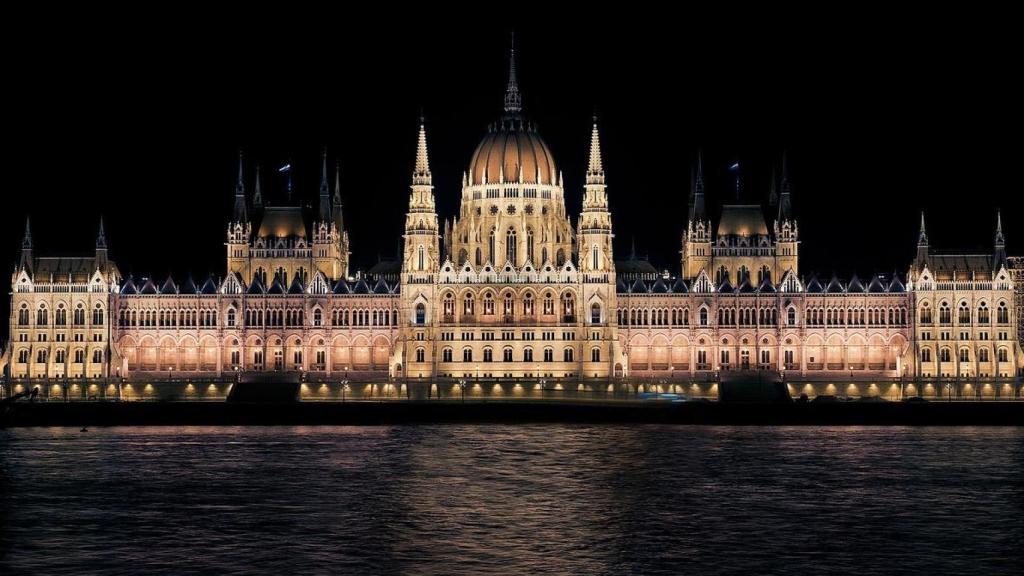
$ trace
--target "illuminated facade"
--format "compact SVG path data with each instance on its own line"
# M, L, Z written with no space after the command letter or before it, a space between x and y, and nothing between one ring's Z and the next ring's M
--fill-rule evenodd
M574 223L566 206L562 175L536 127L524 117L513 59L501 120L491 125L464 172L459 213L443 223L436 212L425 125L420 122L399 271L351 274L337 170L332 191L324 155L317 208L272 205L264 199L257 169L252 195L247 193L241 157L232 218L227 227L226 276L198 281L124 278L109 258L101 222L94 256L87 258L37 258L27 224L20 261L12 276L11 337L1 361L12 391L36 381L72 381L79 395L111 395L115 382L151 386L189 379L229 382L238 374L275 372L301 374L307 382L372 381L442 387L470 379L500 385L551 380L562 386L605 390L627 381L689 386L697 393L714 395L718 381L749 376L792 381L794 393L886 394L900 380L900 394L935 394L945 378L977 383L970 394L1014 396L1024 357L1020 345L1022 262L1006 256L1001 220L991 255L944 254L930 249L922 220L916 257L906 273L843 280L799 273L800 235L786 163L769 211L757 204L724 205L715 225L707 210L702 162L697 160L681 242L680 275L670 277L632 259L616 260L597 120L593 122L581 212Z

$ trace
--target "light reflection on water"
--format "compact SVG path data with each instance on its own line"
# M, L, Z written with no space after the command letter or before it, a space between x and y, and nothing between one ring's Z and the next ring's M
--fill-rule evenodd
M545 425L471 426L166 428L28 429L0 431L0 573L229 574L316 572L345 573L531 574L828 573L956 572L1011 573L1024 531L1024 428L801 428Z

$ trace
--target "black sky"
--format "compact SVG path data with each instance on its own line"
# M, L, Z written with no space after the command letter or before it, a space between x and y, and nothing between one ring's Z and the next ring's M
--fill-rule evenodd
M4 42L8 58L0 258L15 263L25 215L30 212L38 254L91 252L97 220L104 213L112 256L126 274L161 276L223 274L225 224L230 214L237 149L265 168L265 188L276 186L270 169L291 158L297 194L315 200L320 148L341 163L344 204L356 266L366 267L396 251L403 223L420 107L426 111L431 163L441 217L457 210L461 175L489 122L499 117L506 75L509 32L515 29L524 112L537 123L565 177L568 209L578 213L593 109L599 113L618 255L628 254L631 241L659 267L676 271L693 157L703 147L712 210L734 196L726 167L738 159L743 169L745 201L765 200L772 165L787 151L802 239L802 270L845 275L905 270L913 253L920 210L925 209L933 246L971 250L990 250L996 209L1001 206L1011 254L1021 252L1020 138L1019 41L1000 14L749 12L729 5L718 14L691 11L630 15L592 11L589 18L560 17L390 22L379 16L267 13L258 18L190 13L122 14L131 24L22 19Z

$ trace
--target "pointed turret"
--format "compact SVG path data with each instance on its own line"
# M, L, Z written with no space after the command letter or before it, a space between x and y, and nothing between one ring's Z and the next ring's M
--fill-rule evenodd
M260 167L257 163L256 168L255 183L254 188L253 207L256 209L262 209L263 205L263 201L261 189Z
M24 234L22 244L20 262L20 268L30 270L33 262L32 252L33 244L30 227L30 218L26 215L26 220Z
M510 51L510 58L509 75L504 102L504 110L507 115L518 115L522 109L522 101L517 82L515 56L514 36L513 35Z
M413 177L413 185L420 185L429 186L433 183L429 164L425 126L425 119L421 113L420 120L420 124L418 136L417 147Z
M993 271L996 272L1002 267L1006 265L1007 257L1005 245L1005 239L1003 234L1001 218L1001 211L997 210L997 226L994 241L994 248Z
M341 232L344 230L343 219L340 180L340 164L336 162L335 169L334 190L331 204L333 221L338 231Z
M782 165L782 170L781 193L778 202L778 212L777 221L781 223L792 219L791 188L788 171L788 163L786 154L783 152Z
M238 171L235 191L234 206L234 223L240 223L247 222L248 218L246 208L246 203L243 172L243 155L241 150L239 150L238 167Z
M919 236L917 244L917 254L915 263L919 270L924 266L928 258L929 248L929 241L926 233L924 212L922 210L921 215Z
M331 221L332 213L330 202L330 193L327 169L327 158L326 149L322 150L321 167L321 180L319 194L319 221L322 223L327 223Z
M600 140L596 113L593 120L588 170L586 176L586 184L605 184L605 177L601 155Z
M99 226L95 246L95 264L97 269L103 270L106 266L108 258L107 243L105 236L104 223L102 215L101 214L99 221Z
M696 169L696 175L694 180L690 212L690 222L694 223L707 220L705 206L705 190L703 174L702 150L698 150Z

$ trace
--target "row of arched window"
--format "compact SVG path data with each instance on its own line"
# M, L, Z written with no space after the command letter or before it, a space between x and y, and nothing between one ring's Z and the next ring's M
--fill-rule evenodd
M37 350L35 358L36 363L43 364L48 362L50 357L48 348L41 348ZM75 349L71 358L74 364L83 364L87 355L85 349ZM62 364L68 361L67 351L63 349L57 349L54 353L53 357L55 363ZM29 348L21 349L17 352L17 361L23 364L28 363L31 356ZM99 364L103 362L103 351L100 349L95 349L92 355L92 364Z
M939 350L938 357L940 362L952 362L952 351L949 347L944 347ZM1004 347L999 347L996 352L996 358L998 362L1009 362L1009 353L1008 349ZM990 354L988 348L979 348L977 357L978 363L986 363L990 361ZM958 359L960 363L971 362L970 350L967 348L961 348L958 353ZM931 348L923 348L920 353L921 362L932 362L933 357Z
M473 293L466 293L461 300L460 311L463 316L473 316L478 313L484 316L491 316L499 313L509 319L513 318L516 313L516 300L514 294L506 292L499 301L493 291L486 289L478 300ZM549 316L558 314L562 316L564 322L575 322L575 299L573 294L567 292L563 294L557 308L554 292L547 291L542 294L540 301L540 314ZM442 297L442 308L443 322L455 322L456 298L452 292L446 292ZM528 292L522 295L519 309L523 317L534 317L537 313L538 305L532 293Z
M535 361L533 348L527 347L523 349L521 357L516 359L513 347L504 347L502 351L502 362L531 362ZM541 351L541 358L536 361L554 362L555 350L549 346ZM441 361L448 363L455 361L454 351L450 346L441 350ZM574 348L567 347L562 350L561 361L566 362L573 362L575 355ZM461 362L474 362L474 352L472 348L466 346L462 351ZM482 362L494 362L494 350L490 347L485 347L482 351ZM591 351L590 357L592 362L601 362L601 349L595 346ZM416 362L425 362L425 349L420 347L415 350Z
M966 302L961 302L956 310L957 324L962 325L970 325L974 319L976 324L991 324L991 312L987 303L983 302L979 304L974 314ZM938 318L939 324L948 325L952 324L953 312L948 302L944 301L939 304L938 311ZM933 310L930 303L926 301L921 304L919 315L920 324L932 324L934 319ZM997 324L1009 324L1009 308L1006 302L999 302L995 315Z
M118 311L118 325L125 328L146 327L216 327L218 323L218 311L214 309L142 309L126 308ZM235 308L230 308L227 314L229 326L235 326Z
M822 307L808 307L805 312L808 326L834 326L851 325L855 326L874 325L888 325L903 326L907 324L907 308L899 307L877 308L844 308Z
M69 312L61 302L53 312L53 326L68 326ZM35 326L46 326L50 324L50 311L45 303L41 303L35 312ZM79 303L71 312L71 323L75 326L85 326L87 313L83 304ZM18 310L17 321L19 326L31 326L32 314L27 303L22 303ZM105 316L102 304L97 303L91 314L91 324L95 326L103 325Z

